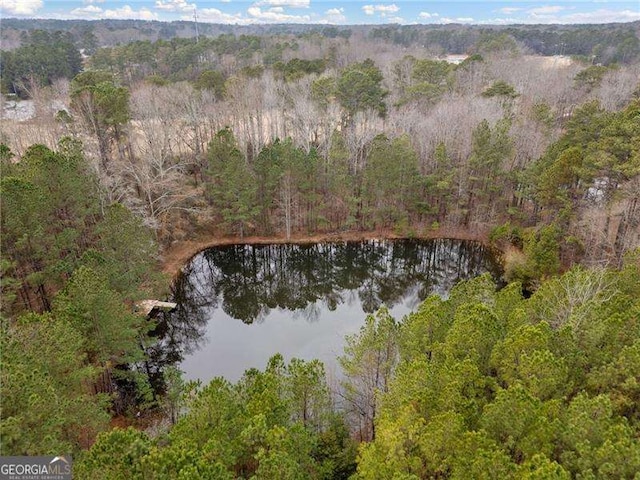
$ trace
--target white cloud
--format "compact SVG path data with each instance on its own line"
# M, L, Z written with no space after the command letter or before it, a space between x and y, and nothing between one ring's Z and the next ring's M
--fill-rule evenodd
M344 8L331 8L324 12L325 16L326 23L342 23L346 22L347 18L344 14Z
M170 12L188 12L193 11L197 5L188 3L186 0L156 0L155 5L156 8L162 10Z
M386 17L385 20L389 23L394 23L401 24L405 23L405 22L403 18L398 16L389 16L391 17Z
M564 12L559 14L537 15L529 15L517 18L513 17L494 18L484 19L473 23L487 25L503 25L526 24L589 24L620 23L625 22L640 21L640 11L628 10L619 10L600 9L587 12Z
M240 13L229 14L214 8L198 9L198 15L199 19L204 22L215 23L238 24L242 25L272 23L313 23L317 24L342 23L346 22L343 8L334 8L326 10L323 16L315 15L293 15L285 13L285 8L281 6L276 6L266 9L259 7L255 2L247 9L246 14ZM180 17L184 20L191 20L190 16L185 14Z
M443 17L438 21L441 23L474 23L474 22L473 18L469 17L457 17L453 18L447 17Z
M202 22L217 23L242 24L252 23L247 19L243 18L241 14L231 14L225 13L215 8L206 8L198 10L198 17ZM183 16L182 20L192 20L192 16Z
M310 0L261 0L257 2L251 7L259 7L263 6L278 7L303 8L309 8L310 4Z
M2 0L0 3L0 10L11 15L32 15L36 13L43 5L43 0Z
M516 24L592 24L615 23L640 21L640 10L632 10L628 9L624 10L600 9L586 12L570 12L574 8L557 6L550 6L531 9L524 12L522 12L528 14L518 18L517 17L484 19L473 23L484 24L497 24L501 25ZM439 20L443 23L452 23L457 22L462 24L461 19L443 18Z
M494 18L482 20L474 23L485 25L510 25L526 23L522 19L518 19L510 17L504 17L500 18Z
M538 7L528 10L528 14L529 13L533 15L548 15L560 12L561 11L565 10L565 7L559 6L541 6L543 7Z
M461 24L466 23L474 23L474 19L470 17L459 17L453 18L447 17L443 17L439 19L439 22L444 24L457 23Z
M114 9L105 9L92 5L87 5L87 6L74 9L70 11L71 18L98 19L127 19L150 20L157 20L158 16L157 13L151 11L147 8L141 8L137 10L132 9L129 5Z
M394 13L399 12L400 8L394 4L385 5L381 4L375 5L365 5L361 8L366 15L373 15L377 12L381 13L383 16L389 13Z
M587 23L591 24L602 23L628 22L640 20L640 10L614 10L601 9L590 12L573 13L557 16L544 17L544 23L555 23L566 24ZM531 19L540 21L540 19Z
M435 18L439 17L439 14L437 13L424 12L420 12L418 16L421 19L428 19Z
M379 5L375 6L375 10L385 13L394 13L399 11L399 7L398 7L394 4L390 4L392 5Z
M137 10L132 9L129 5L124 5L123 7L114 9L106 9L104 12L104 18L113 19L117 19L124 18L129 19L152 20L157 20L158 18L157 13L151 11L147 8L141 8Z
M522 8L516 7L505 7L497 10L497 12L505 14L512 14L523 10Z
M70 14L76 17L89 18L93 18L103 13L103 9L94 5L86 5L88 6L78 8L71 10Z
M264 11L258 6L252 6L247 9L247 13L256 20L265 22L282 23L286 22L299 23L309 23L311 20L310 16L306 15L302 15L302 16L286 14L279 11L274 11L271 9Z

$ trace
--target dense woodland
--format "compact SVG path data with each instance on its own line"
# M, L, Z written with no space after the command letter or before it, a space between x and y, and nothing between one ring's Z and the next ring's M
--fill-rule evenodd
M2 92L11 101L0 124L1 263L1 454L73 453L77 478L456 478L633 478L640 469L640 259L640 48L634 24L592 27L450 27L304 28L287 31L227 31L194 40L159 30L180 25L149 23L149 38L116 45L96 35L109 24L42 22L42 29L15 35L15 48L2 54ZM169 280L158 273L162 255L177 241L198 237L292 236L354 231L414 237L470 232L501 250L506 286L499 291L487 275L457 285L447 300L432 296L405 319L392 319L384 308L368 317L359 334L347 338L340 385L329 384L321 362L273 357L264 371L250 370L236 385L219 378L207 385L185 384L176 368L167 367L160 385L144 372L145 357L154 343L155 322L135 313L137 300L167 295ZM135 423L138 428L110 429L113 416ZM442 54L466 54L461 63L447 63ZM18 106L33 105L33 115L19 118ZM15 19L5 24L12 34L24 27Z
M380 38L406 46L417 44L437 49L441 52L466 53L475 45L481 35L487 32L505 33L512 36L534 52L545 55L561 54L590 56L597 55L600 62L627 61L639 53L637 36L640 21L616 24L592 25L536 25L480 26L455 24L441 25L341 25L269 24L237 25L200 23L197 30L203 37L217 37L223 35L239 36L243 35L263 37L285 35L306 36L318 34L328 38L349 38L353 35ZM3 28L0 34L4 49L11 50L25 43L30 31L37 30L49 32L64 31L72 35L80 49L92 55L97 47L121 45L138 41L171 40L177 38L193 38L196 34L195 23L188 21L167 22L111 19L101 21L3 18Z

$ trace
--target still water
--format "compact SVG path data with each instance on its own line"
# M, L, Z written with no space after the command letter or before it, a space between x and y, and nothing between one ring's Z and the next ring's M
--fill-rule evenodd
M206 383L215 376L223 376L232 381L237 381L245 370L252 367L264 368L269 357L278 352L288 360L293 357L308 359L318 358L324 362L330 375L336 375L336 357L342 353L345 335L357 332L367 316L385 304L398 320L413 310L431 293L445 296L458 281L489 272L498 277L500 269L489 251L476 242L440 239L433 240L372 241L299 245L235 245L206 249L191 259L174 285L174 300L179 306L160 323L156 332L162 339L155 352L167 362L178 362L187 379L199 379Z

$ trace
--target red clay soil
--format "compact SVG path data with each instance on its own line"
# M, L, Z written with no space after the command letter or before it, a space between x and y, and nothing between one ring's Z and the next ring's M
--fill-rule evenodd
M408 237L392 232L394 231L353 231L334 233L321 233L309 235L299 234L292 235L288 240L284 235L276 236L254 236L246 237L230 236L220 237L203 235L191 240L179 241L166 248L163 253L162 266L163 272L173 277L178 274L181 268L195 255L206 248L225 245L246 244L296 244L323 243L347 241L359 241L375 239L399 239ZM430 230L411 237L419 239L447 238L478 241L484 244L488 244L488 231L471 231L460 228L453 228L443 227L438 229Z

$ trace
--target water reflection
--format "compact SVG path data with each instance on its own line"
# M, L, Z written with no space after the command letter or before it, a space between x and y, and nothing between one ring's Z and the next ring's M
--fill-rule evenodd
M495 269L487 250L479 243L448 240L416 241L373 241L301 245L234 245L208 249L195 256L185 268L175 287L175 297L181 308L173 317L201 317L204 312L220 306L230 317L249 323L262 320L275 308L307 313L307 320L318 320L318 308L332 310L349 298L345 292L356 291L364 312L371 313L384 304L390 307L405 301L407 296L421 301L432 292L444 295L462 278L467 278Z
M162 363L187 359L182 368L198 364L209 373L206 364L243 364L234 355L251 356L246 350L262 350L265 344L273 347L268 356L284 348L306 345L304 355L322 358L322 352L313 352L327 342L340 344L335 354L340 354L342 337L334 338L335 334L356 331L367 313L373 313L384 303L395 315L400 316L413 309L432 292L445 296L460 279L469 278L488 271L498 276L498 268L489 252L479 243L440 239L436 240L373 241L298 245L236 245L211 248L196 255L184 268L174 287L174 298L179 308L159 322L157 334L162 340L154 352ZM226 350L229 344L240 341L243 347ZM241 328L238 320L246 324L255 324L250 328ZM187 370L187 377L203 377ZM240 365L243 370L259 364ZM312 348L311 339L320 346ZM251 364L256 358L244 358ZM218 373L228 373L223 367ZM284 337L286 341L276 345Z

